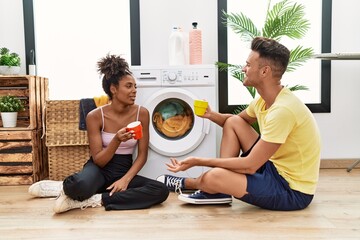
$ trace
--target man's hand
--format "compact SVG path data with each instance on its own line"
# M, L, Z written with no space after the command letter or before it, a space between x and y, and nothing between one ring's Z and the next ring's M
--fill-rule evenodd
M179 161L175 158L170 158L171 163L166 163L167 167L168 170L175 173L181 171L185 171L190 168L194 166L195 166L195 158L193 157L189 157L181 161Z

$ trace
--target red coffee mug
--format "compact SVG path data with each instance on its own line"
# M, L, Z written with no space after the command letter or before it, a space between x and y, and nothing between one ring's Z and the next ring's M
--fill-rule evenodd
M134 135L133 139L137 140L141 138L142 138L143 135L142 130L142 126L140 121L136 121L134 122L133 122L127 125L126 130L127 132L132 131Z

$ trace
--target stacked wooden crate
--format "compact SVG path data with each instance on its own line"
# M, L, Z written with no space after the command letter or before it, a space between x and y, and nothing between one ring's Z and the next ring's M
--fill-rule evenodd
M23 75L15 75L13 76L0 76L0 96L10 95L19 97L26 103L26 107L25 111L19 112L18 117L17 126L13 128L3 128L0 119L0 185L7 185L30 184L48 177L48 168L46 147L45 142L42 138L43 132L43 118L45 102L48 97L48 79L43 77Z

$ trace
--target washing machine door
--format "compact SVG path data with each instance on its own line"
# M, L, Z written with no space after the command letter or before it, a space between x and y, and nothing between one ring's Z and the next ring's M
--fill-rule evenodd
M150 124L149 128L150 136L150 148L161 155L170 157L181 156L191 152L198 147L210 130L210 121L199 117L194 114L193 105L193 101L198 98L187 90L179 88L164 88L155 93L145 102L144 106L149 110L150 116Z

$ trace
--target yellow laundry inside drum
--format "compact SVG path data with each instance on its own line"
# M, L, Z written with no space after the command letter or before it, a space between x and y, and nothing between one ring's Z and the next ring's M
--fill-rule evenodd
M159 108L154 112L152 120L154 125L158 132L169 138L179 138L185 136L188 132L192 128L194 119L191 108L186 103L172 100L174 101L169 101L161 103Z

